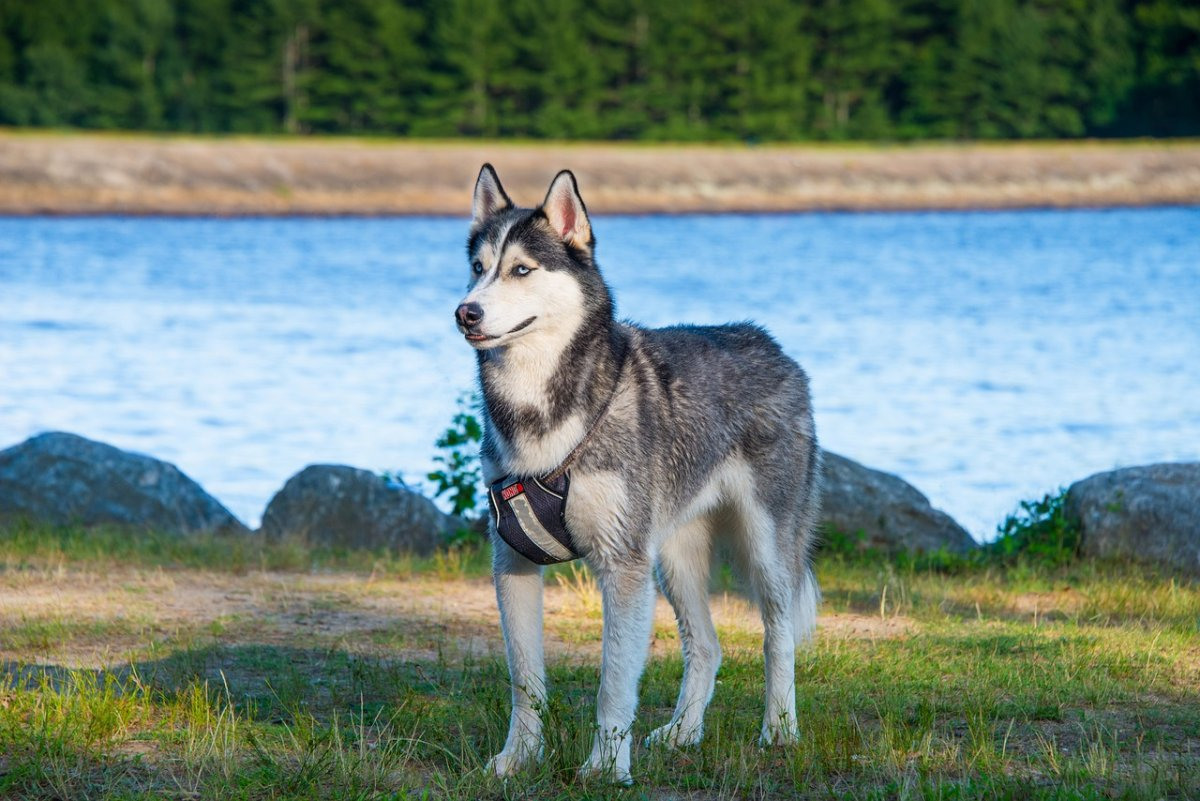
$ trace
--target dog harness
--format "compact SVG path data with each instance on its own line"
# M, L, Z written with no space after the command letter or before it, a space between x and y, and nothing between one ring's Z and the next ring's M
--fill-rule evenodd
M523 479L507 476L493 483L489 490L489 503L494 516L497 531L505 542L528 559L538 564L545 565L570 561L579 557L565 519L566 499L570 484L569 476L563 473L555 482L548 477Z
M619 387L625 361L624 356L616 376L616 384L604 408L587 433L556 469L544 476L525 478L506 476L492 483L489 488L488 498L498 534L508 545L531 561L543 565L572 561L581 557L566 522L565 513L570 483L569 468L592 438L607 414Z

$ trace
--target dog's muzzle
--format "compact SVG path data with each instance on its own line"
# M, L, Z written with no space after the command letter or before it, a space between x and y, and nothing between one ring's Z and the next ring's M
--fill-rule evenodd
M491 483L488 495L498 534L508 545L531 561L543 565L562 563L579 558L565 520L566 501L570 483L569 476L565 473L555 478L548 477L521 479L508 476Z

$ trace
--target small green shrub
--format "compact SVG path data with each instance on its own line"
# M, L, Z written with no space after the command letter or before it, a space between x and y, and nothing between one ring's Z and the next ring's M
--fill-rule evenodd
M853 532L849 532L831 524L827 523L820 527L820 536L817 547L822 555L834 555L842 557L859 559L865 557L873 558L883 555L876 549L870 548L866 542L866 534L861 528Z
M850 533L829 524L822 528L818 554L821 559L831 557L845 564L888 566L911 571L955 572L976 565L975 553L963 554L952 552L943 547L933 551L912 552L904 550L891 552L868 544L866 533L860 529Z
M1080 534L1077 522L1069 519L1065 513L1066 490L1060 488L1057 493L1045 495L1041 500L1021 501L1016 512L1008 516L998 528L998 538L983 549L986 556L995 561L1009 563L1022 559L1052 566L1067 564L1077 557L1080 541Z
M459 398L457 404L458 409L449 426L435 444L441 451L433 460L440 467L427 474L427 478L435 484L435 498L449 493L453 514L465 517L474 517L477 509L481 474L479 455L479 444L482 438L482 426L475 412L481 401L476 393L463 393Z

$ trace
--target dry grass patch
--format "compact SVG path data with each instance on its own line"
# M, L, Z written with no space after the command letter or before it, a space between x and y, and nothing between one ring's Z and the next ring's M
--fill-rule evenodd
M1200 194L1200 145L1183 141L878 145L661 145L598 143L443 142L392 140L248 138L0 132L0 213L242 214L465 214L478 165L493 162L515 198L539 198L555 169L572 168L579 177L591 210L602 213L765 212L841 209L937 209L1143 205L1195 203Z

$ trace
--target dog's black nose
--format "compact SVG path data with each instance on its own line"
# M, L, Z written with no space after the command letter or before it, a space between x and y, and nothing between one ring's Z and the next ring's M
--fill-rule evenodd
M459 324L465 327L471 327L479 323L483 317L483 308L477 303L463 303L457 307L455 315Z

